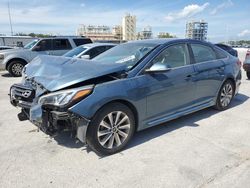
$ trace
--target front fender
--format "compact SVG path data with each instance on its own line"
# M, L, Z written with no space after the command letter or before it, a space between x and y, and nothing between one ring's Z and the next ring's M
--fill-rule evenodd
M28 54L12 54L8 55L4 58L3 63L5 65L5 69L7 69L7 66L10 61L14 59L21 59L28 63L34 58L30 53Z
M128 102L134 106L137 112L138 123L140 124L141 121L145 118L146 114L146 102L145 91L144 93L139 89L137 89L137 85L135 81L131 81L133 80L133 78L131 79L125 79L113 81L97 85L94 89L93 93L69 109L72 112L88 119L92 119L96 112L102 107L106 104L112 102L112 101L123 100Z

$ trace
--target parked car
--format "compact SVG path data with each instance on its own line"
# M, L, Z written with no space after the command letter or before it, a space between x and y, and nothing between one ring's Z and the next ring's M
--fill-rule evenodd
M248 50L246 54L245 60L243 64L243 67L246 72L248 79L250 79L250 50Z
M1 69L5 69L13 76L21 76L22 71L23 67L38 55L44 54L58 56L65 54L68 51L80 45L93 42L90 39L81 37L49 37L51 38L47 38L37 39L27 44L24 48L14 49L2 51L0 53L0 67Z
M219 43L220 44L214 44L217 46L226 51L230 54L236 57L238 57L238 51L227 45Z
M13 47L7 46L0 46L0 52L2 50L13 49Z
M116 44L108 43L90 43L92 44L87 44L79 46L71 50L62 56L67 57L71 57L87 59L92 59L98 55L110 49L115 46L116 46Z
M93 59L91 63L86 60L72 58L39 56L26 67L24 71L22 84L14 84L10 90L10 100L12 105L21 107L22 111L19 115L19 120L30 120L47 134L53 134L65 129L75 131L77 138L99 153L106 155L121 151L131 139L135 131L139 131L212 106L219 110L224 110L228 108L233 98L238 92L241 81L241 65L238 58L230 55L223 50L209 43L187 39L160 39L158 40L144 40L125 43L112 48Z

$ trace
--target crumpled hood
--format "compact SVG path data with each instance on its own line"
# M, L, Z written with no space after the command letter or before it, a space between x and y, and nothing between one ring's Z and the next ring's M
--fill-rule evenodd
M94 78L121 71L125 70L126 65L122 64L102 64L99 62L97 62L72 58L54 56L50 56L40 55L31 61L25 68L24 74L28 79L32 79L36 82L40 84L48 90L53 91L59 90L72 85Z

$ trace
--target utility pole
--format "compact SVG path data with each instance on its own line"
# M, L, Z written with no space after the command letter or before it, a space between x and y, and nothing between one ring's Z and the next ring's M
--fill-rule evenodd
M12 23L10 9L10 5L8 0L8 8L9 20L10 24L11 34L13 37L13 32Z

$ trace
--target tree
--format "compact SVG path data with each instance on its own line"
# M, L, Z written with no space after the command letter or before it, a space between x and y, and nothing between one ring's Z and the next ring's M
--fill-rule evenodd
M171 33L164 32L163 33L159 33L158 36L158 38L176 38L176 36L174 35L169 34Z
M16 33L16 36L29 36L35 38L35 37L40 38L44 38L52 36L48 34L41 34L37 33L39 34L33 33L28 33L30 34L24 33Z

